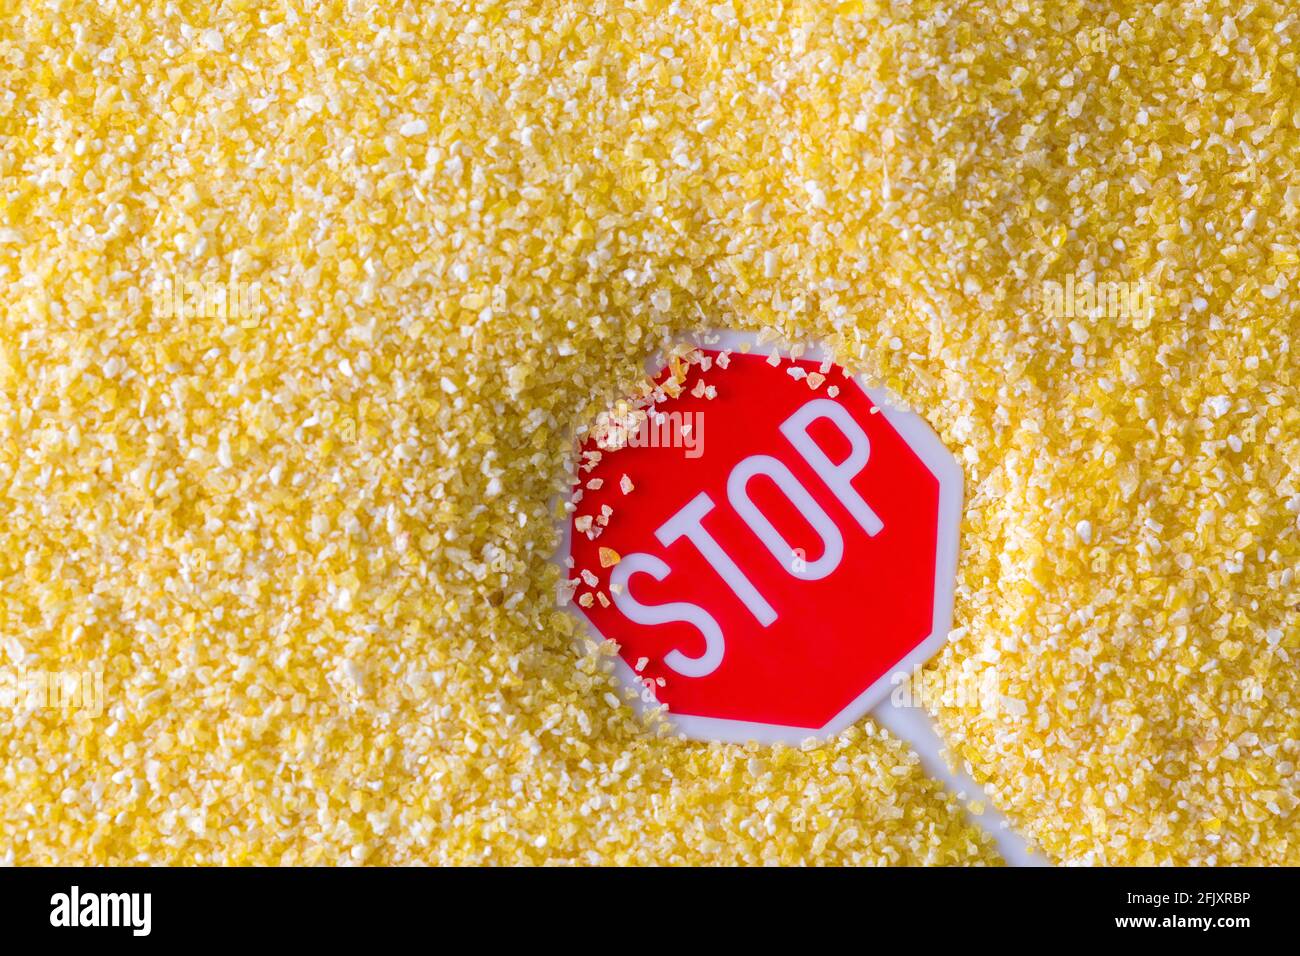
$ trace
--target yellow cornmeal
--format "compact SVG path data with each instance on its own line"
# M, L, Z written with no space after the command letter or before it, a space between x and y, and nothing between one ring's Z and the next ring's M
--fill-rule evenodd
M0 858L14 862L691 862L996 863L991 842L900 744L866 721L818 750L713 747L658 738L633 719L601 654L574 651L574 620L556 606L554 496L567 487L570 430L631 386L643 359L676 331L702 327L766 328L792 342L820 340L924 414L965 467L967 496L953 640L933 666L949 685L996 681L995 705L957 695L936 707L942 731L992 799L1050 860L1088 863L1297 862L1297 537L1300 395L1291 348L1300 209L1300 21L1288 3L1139 3L983 4L233 3L7 4L0 18L0 669L7 675L103 673L103 710L18 705L0 721Z

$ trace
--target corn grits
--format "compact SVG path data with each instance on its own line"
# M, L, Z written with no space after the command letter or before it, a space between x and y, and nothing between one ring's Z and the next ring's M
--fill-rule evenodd
M761 329L791 342L818 340L921 412L964 464L968 490L952 641L928 671L949 687L997 680L997 708L942 697L930 703L954 754L1049 860L1086 863L1297 863L1299 394L1293 354L1300 213L1297 15L1287 2L838 3L294 2L202 4L55 0L0 11L0 669L102 674L104 713L21 706L0 722L0 859L20 863L998 862L992 844L899 742L866 720L821 749L704 746L667 739L636 724L611 675L608 647L573 653L573 622L556 604L554 497L568 493L572 430L633 390L643 358L689 328ZM1066 282L1122 291L1064 300Z

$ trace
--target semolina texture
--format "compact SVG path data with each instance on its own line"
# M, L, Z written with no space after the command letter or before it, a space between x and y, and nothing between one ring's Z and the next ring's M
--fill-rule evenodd
M1300 384L1290 346L1300 300L1290 287L1300 241L1300 20L1287 2L842 3L532 2L9 2L0 14L0 667L8 674L91 672L103 679L103 710L18 705L0 724L0 860L19 863L997 863L991 841L898 741L866 721L820 749L707 746L668 739L637 724L608 670L608 648L574 651L575 619L556 606L556 499L569 488L573 430L633 386L645 357L681 331L709 327L765 329L791 342L821 341L923 413L966 468L967 498L953 640L932 667L952 684L996 676L997 707L940 699L934 711L952 751L1048 860L1077 863L1297 863L1300 439ZM1052 295L1068 287L1110 290L1105 304Z

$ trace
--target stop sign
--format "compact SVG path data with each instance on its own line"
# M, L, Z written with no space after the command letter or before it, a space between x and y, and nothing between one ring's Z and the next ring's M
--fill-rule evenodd
M599 636L618 642L621 678L642 695L665 705L678 730L693 738L798 742L839 732L889 694L892 674L916 668L942 645L950 628L962 485L961 469L921 418L898 410L830 361L726 348L736 338L674 356L651 395L603 416L582 446L567 537L569 586L564 595Z

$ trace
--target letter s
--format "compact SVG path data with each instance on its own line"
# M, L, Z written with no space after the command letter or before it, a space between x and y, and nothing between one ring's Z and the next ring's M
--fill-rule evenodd
M696 604L677 602L660 605L643 605L630 595L629 579L638 572L648 574L656 580L663 580L670 572L669 566L659 558L643 553L633 553L622 558L611 573L611 589L616 606L630 621L645 625L656 625L681 621L691 624L701 632L705 641L705 650L701 656L692 658L675 649L664 656L664 663L680 675L693 678L703 677L713 672L724 656L725 644L721 629L713 617Z

